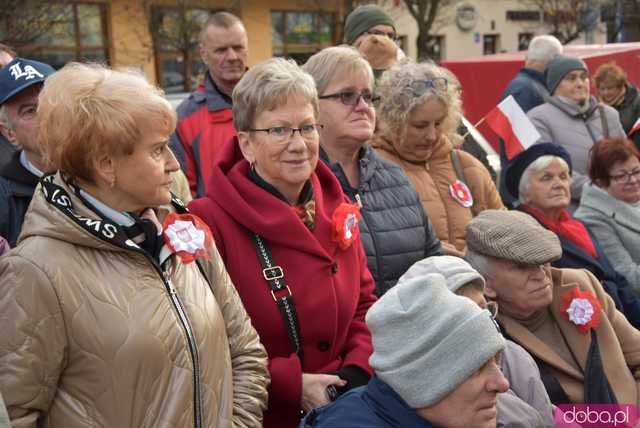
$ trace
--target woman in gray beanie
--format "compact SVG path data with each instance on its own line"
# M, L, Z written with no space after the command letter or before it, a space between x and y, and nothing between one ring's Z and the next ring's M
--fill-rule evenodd
M355 428L374 427L433 428L437 427L456 428L487 428L496 426L496 394L507 391L509 384L498 367L496 355L504 349L505 342L489 312L481 309L467 298L455 295L449 291L444 277L439 274L431 274L401 282L379 299L367 312L366 321L372 335L374 351L369 361L376 374L365 387L353 390L331 405L313 410L301 424L302 428L343 427Z
M584 183L588 181L587 171L589 151L593 144L603 138L610 137L624 137L625 133L621 125L618 112L612 107L599 103L596 97L591 95L587 64L577 57L559 55L547 64L545 71L546 85L551 95L545 103L531 110L527 114L542 137L536 143L553 143L564 147L570 155L573 165L571 192L572 196L571 213L577 207Z

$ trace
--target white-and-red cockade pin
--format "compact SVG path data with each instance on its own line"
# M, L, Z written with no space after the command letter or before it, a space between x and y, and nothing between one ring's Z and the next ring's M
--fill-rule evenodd
M332 240L337 243L342 250L345 250L350 247L353 242L359 240L360 236L359 228L358 224L361 218L360 210L357 204L341 203L334 212L332 218Z
M574 288L563 295L560 308L562 315L571 322L575 324L580 332L584 333L588 332L591 328L597 328L600 320L600 313L602 309L601 304L591 291L582 291L578 288Z
M470 208L473 204L473 197L467 185L459 180L457 180L449 186L450 193L453 198L461 205L466 208Z
M163 225L163 233L164 241L171 251L179 256L183 263L189 263L201 257L209 258L209 251L213 245L213 241L212 234L209 228L199 217L192 214L184 214L170 213L165 219Z

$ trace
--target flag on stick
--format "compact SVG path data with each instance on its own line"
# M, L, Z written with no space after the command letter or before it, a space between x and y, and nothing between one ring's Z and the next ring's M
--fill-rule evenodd
M509 95L485 116L485 120L492 130L504 140L507 158L510 159L533 144L540 138L540 134L519 105L515 100L512 95Z
M636 121L631 129L628 134L628 137L630 137L638 131L640 130L640 119L639 117L637 121Z

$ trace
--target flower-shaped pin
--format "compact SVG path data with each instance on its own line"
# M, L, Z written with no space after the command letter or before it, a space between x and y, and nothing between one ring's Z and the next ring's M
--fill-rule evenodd
M182 214L170 213L165 219L163 226L164 234L164 242L172 251L180 257L183 263L189 263L200 257L209 258L209 250L213 244L212 235L208 226L197 216L190 214Z
M600 302L597 299L590 291L582 291L577 288L574 288L563 296L560 308L563 316L576 325L579 331L586 333L592 328L597 328L600 318L600 313L602 309Z
M333 214L332 237L333 241L338 243L339 246L343 251L350 247L353 242L359 239L360 235L358 224L361 218L359 207L356 204L342 203L338 207Z

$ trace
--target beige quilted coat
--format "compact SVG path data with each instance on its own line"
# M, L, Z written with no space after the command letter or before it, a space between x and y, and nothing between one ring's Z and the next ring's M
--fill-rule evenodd
M173 255L166 262L166 270L189 320L197 348L202 416L200 425L195 423L194 360L177 307L158 272L143 254L120 247L108 239L101 239L44 198L43 186L38 186L26 218L18 247L0 260L0 387L14 428L43 426L57 428L93 427L132 428L195 427L260 427L267 398L268 375L266 354L216 251L205 267L211 280L210 288L195 263L183 264ZM98 219L57 176L55 182L68 192L76 216ZM94 231L102 230L98 224L89 222Z

